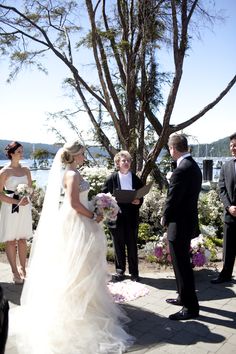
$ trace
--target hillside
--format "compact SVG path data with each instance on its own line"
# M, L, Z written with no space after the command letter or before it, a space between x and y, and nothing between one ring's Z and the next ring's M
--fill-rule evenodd
M34 148L35 150L40 149L44 149L48 151L53 154L54 154L57 152L58 148L58 146L48 144L34 143L36 144L25 142L19 142L23 145L24 149L24 159L30 159ZM4 149L11 141L7 140L0 140L0 160L4 160L7 159Z
M229 145L229 139L230 138L226 137L210 144L206 144L192 145L191 147L193 156L200 157L223 157L230 156ZM59 146L47 144L35 143L21 142L24 147L24 159L30 159L32 154L33 150L42 149L49 151L53 156L57 151ZM92 146L88 148L90 152L95 158L97 158L102 155L107 157L108 155L104 149L98 146ZM5 160L6 157L4 149L7 144L12 141L6 140L0 140L0 160Z
M59 147L56 145L44 144L40 143L36 143L20 142L23 145L24 149L24 159L31 159L31 155L33 151L34 148L36 150L41 149L46 150L52 154L53 155L55 155ZM98 146L93 146L89 147L89 149L90 154L95 158L106 157L108 156L107 152L102 148ZM6 145L10 143L12 141L6 140L0 140L0 160L4 160L7 159L4 149L5 149Z
M202 157L226 157L232 155L230 154L229 145L229 138L227 137L214 142L209 144L205 144L193 145L192 148L192 152L193 156Z

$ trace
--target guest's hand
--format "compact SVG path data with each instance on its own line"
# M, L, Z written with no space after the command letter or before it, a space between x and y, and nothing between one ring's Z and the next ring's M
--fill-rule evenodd
M134 199L132 202L132 204L137 205L141 204L140 203L140 199Z

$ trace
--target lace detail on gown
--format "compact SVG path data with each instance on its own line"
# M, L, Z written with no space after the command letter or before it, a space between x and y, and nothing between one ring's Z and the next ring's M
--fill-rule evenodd
M89 181L87 181L83 179L82 179L79 186L80 192L87 191L89 190L90 186L88 182Z
M78 213L70 206L69 199L65 195L55 226L50 228L50 215L48 222L48 228L39 231L45 233L46 243L37 241L33 256L30 261L27 279L24 286L21 301L21 306L15 310L10 310L10 336L16 335L16 344L21 354L121 354L133 343L134 338L126 333L124 326L129 320L120 305L114 303L107 286L108 281L106 257L106 238L102 227L92 220ZM89 183L83 179L80 184L80 201L88 208Z

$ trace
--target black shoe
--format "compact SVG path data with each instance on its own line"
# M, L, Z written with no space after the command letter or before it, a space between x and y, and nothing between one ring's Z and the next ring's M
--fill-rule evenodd
M232 281L232 277L225 277L219 276L216 278L211 280L211 283L214 284L220 284L225 282L229 282Z
M137 275L131 275L131 280L137 282L141 281L140 280L140 277Z
M117 274L112 275L112 280L114 281L118 281L116 282L120 281L123 281L125 279L125 275L123 274L115 273Z
M170 299L166 299L166 302L169 304L180 306L184 306L183 305L179 299L178 298L176 299L168 298Z
M182 308L179 312L172 314L169 317L170 320L187 320L197 318L199 315L199 311L195 312L191 312L185 308Z

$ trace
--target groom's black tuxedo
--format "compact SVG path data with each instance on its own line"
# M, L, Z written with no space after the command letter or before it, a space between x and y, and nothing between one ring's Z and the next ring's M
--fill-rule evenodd
M163 223L167 228L167 234L173 266L175 274L178 293L180 302L192 313L198 313L199 309L198 301L196 296L193 271L190 261L190 245L191 239L199 235L198 214L198 199L201 188L202 178L202 174L200 168L190 155L184 158L174 170L172 174L163 213Z
M219 181L219 185L220 197L222 202L224 206L224 234L223 253L224 263L223 268L220 274L220 277L230 279L232 275L235 261L236 249L236 218L229 213L227 209L232 205L236 206L236 174L235 165L236 163L234 159L232 159L224 164L221 169Z
M198 216L198 199L201 188L202 178L201 170L196 162L190 155L181 161L179 166L173 171L171 178L163 214L163 218L167 226L168 224L168 239L172 241L179 238L189 240L199 235Z
M118 203L121 209L121 213L119 213L116 224L116 228L110 228L111 233L113 238L113 242L115 251L115 261L116 269L117 273L121 274L125 274L126 264L126 254L125 247L127 247L127 252L129 269L129 273L134 276L138 276L138 266L137 243L138 232L139 218L139 209L142 203L142 199L140 205L136 205L129 203ZM113 172L107 179L102 189L102 192L114 194L114 190L120 190L121 188L119 176L118 172ZM143 185L142 181L132 172L132 189L136 190L142 187Z

